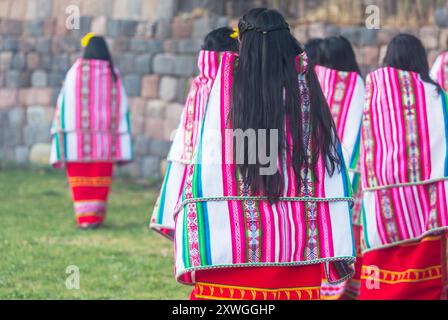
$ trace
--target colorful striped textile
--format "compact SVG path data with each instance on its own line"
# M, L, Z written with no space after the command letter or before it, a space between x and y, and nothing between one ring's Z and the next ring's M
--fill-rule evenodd
M72 195L74 203L74 209L77 220L77 223L80 228L99 227L103 222L106 214L108 193L112 182L113 168L113 162L107 162L85 163L81 162L77 163L71 162L66 165L68 181L72 191Z
M444 231L443 234L428 236L418 241L402 244L392 247L371 251L364 254L363 261L363 266L361 271L360 300L446 300L448 296L447 241L446 233Z
M354 252L350 213L350 209L353 199L347 170L345 163L331 178L326 170L323 159L318 159L315 176L313 170L302 169L303 184L299 187L295 184L296 179L290 161L291 157L289 149L282 163L278 164L284 178L285 191L278 203L270 204L262 194L254 194L244 185L233 161L233 139L228 119L229 115L235 54L225 53L212 88L200 129L200 135L193 154L192 163L186 165L186 172L182 179L181 188L169 190L167 181L165 194L182 192L182 196L175 207L174 215L175 237L175 273L178 281L191 284L195 282L192 272L218 268L261 266L298 266L325 262L327 279L331 282L338 282L350 277L353 272ZM309 96L308 92L306 58L302 55L297 58L304 125L304 142L309 153L312 140L309 130Z
M360 146L359 143L362 115L364 103L365 88L363 78L357 73L340 71L317 65L315 70L325 97L327 101L336 126L337 133L341 141L343 154L350 171L356 171L358 162Z
M220 53L206 50L199 51L197 66L200 74L194 78L191 84L179 126L176 132L168 157L168 161L175 161L186 164L191 163L194 151L199 139L200 133L200 128L205 112L210 93L219 68L219 57Z
M168 166L165 178L156 203L151 220L151 228L169 239L174 240L174 217L175 207L181 199L185 181L187 164L191 163L192 157L197 144L200 133L201 124L205 114L207 104L211 89L217 74L219 65L219 53L211 51L201 50L198 56L198 64L199 75L193 79L186 101L181 118L180 123L175 135L168 157Z
M313 265L293 267L246 267L199 271L195 273L196 281L193 291L189 297L193 300L319 300L320 296L320 276L321 268L320 264L313 264Z
M363 252L418 239L437 230L447 229L448 225L447 193L448 159L447 145L448 137L448 121L447 96L445 92L438 93L434 85L422 81L417 73L386 67L377 70L368 75L366 83L366 106L364 110L361 144L361 163L363 195Z
M445 51L437 57L431 69L431 76L436 82L440 84L445 91L448 91L448 51Z
M344 158L349 168L349 174L353 192L355 196L355 205L352 211L352 223L356 228L360 228L360 217L362 197L362 192L360 186L359 158L360 148L360 136L364 103L365 87L362 77L357 72L346 72L328 68L324 66L316 65L315 70L323 92L330 109L342 147ZM343 296L346 288L348 297L351 298L358 295L348 288L356 287L356 281L359 280L354 277L345 283L336 285L332 285L323 280L322 285L321 298L330 300L339 299ZM356 244L359 244L359 239L355 239Z
M52 144L50 162L54 167L62 167L68 162L85 162L110 161L121 163L132 160L132 148L128 107L126 95L117 70L116 73L116 81L114 81L107 61L78 59L68 72L62 89L58 97L57 106L51 130L52 138Z
M179 201L181 201L183 193L187 167L185 164L174 161L168 163L166 174L152 213L150 228L162 235L170 240L174 240L174 214Z
M357 224L353 223L353 234L355 243L356 253L356 261L354 265L355 272L351 278L339 284L329 284L325 277L322 279L322 283L320 292L321 300L356 300L359 298L360 290L361 273L362 263L361 243L362 239L362 226Z

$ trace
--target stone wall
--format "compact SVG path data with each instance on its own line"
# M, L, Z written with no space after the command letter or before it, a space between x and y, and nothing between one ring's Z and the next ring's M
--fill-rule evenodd
M0 161L9 161L24 165L28 164L30 159L39 162L46 162L50 139L49 131L57 95L66 72L74 61L81 54L80 39L88 30L106 36L116 65L122 73L125 87L129 96L136 161L122 168L120 173L138 177L160 177L160 164L168 152L170 133L176 128L191 78L196 72L196 54L206 33L213 28L228 24L235 25L236 21L222 16L211 15L201 10L176 15L177 9L176 0L0 0ZM339 26L320 23L297 25L291 22L295 34L302 43L312 37L321 37L340 33L348 37L354 44L358 59L364 73L377 67L392 36L401 31L411 32L420 36L429 51L429 58L431 62L441 50L446 48L448 29L437 25L408 30L389 28L369 30L359 26ZM70 5L78 5L81 15L79 30L70 30L65 27L67 17L66 8Z

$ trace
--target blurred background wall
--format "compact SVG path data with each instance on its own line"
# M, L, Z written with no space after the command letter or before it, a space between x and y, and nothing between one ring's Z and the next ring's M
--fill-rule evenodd
M446 46L448 35L448 6L446 0L380 0L376 1L326 0L254 0L4 0L0 0L0 162L26 166L31 162L44 163L48 161L50 136L49 132L57 95L66 72L81 53L80 38L89 31L106 36L116 65L120 69L130 101L131 116L136 158L135 162L119 170L118 173L138 177L160 177L160 166L168 152L170 133L176 128L191 78L195 74L196 54L200 48L203 38L211 29L228 24L235 26L238 17L248 9L257 6L272 6L282 11L287 17L297 38L303 43L309 38L340 34L346 36L354 45L358 60L364 73L376 68L380 63L387 44L394 35L401 31L410 32L420 37L428 50L430 63ZM381 27L377 30L365 28L365 7L372 4L377 5L380 10ZM69 14L65 10L71 5L77 6L81 15L79 29L74 30L67 29L65 24Z

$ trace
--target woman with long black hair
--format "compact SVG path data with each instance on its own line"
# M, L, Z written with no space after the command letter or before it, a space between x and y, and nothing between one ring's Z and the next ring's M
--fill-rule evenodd
M331 115L315 74L308 66L307 58L299 44L290 33L288 24L278 11L261 8L251 10L241 18L238 25L240 45L239 54L224 52L201 124L199 140L193 152L192 163L187 166L183 187L183 194L175 209L175 272L178 282L194 285L191 299L320 299L321 269L324 264L329 282L343 281L353 274L354 251L351 231L350 208L353 199L346 167Z
M78 59L67 73L64 84L59 96L53 124L51 130L52 137L51 164L56 168L66 167L68 179L71 187L78 227L83 229L90 228L96 228L102 225L105 217L109 190L112 181L113 167L114 163L125 163L132 160L132 152L129 115L127 99L118 71L114 66L104 38L89 33L83 39L82 43L85 48L82 58Z
M426 51L418 38L408 34L398 34L388 46L383 67L369 74L366 80L366 103L364 111L361 144L361 172L363 196L362 226L363 230L360 299L436 299L447 298L447 267L446 262L447 246L446 231L448 227L447 186L448 172L448 103L447 95L435 81L430 78Z
M359 158L360 144L360 133L365 91L365 86L356 59L354 51L349 41L344 36L334 36L322 40L319 44L319 56L315 70L325 97L329 105L330 109L342 147L343 155L349 170L350 178L355 199L355 203L352 213L352 219L357 257L354 277L342 285L329 285L324 282L321 293L323 299L354 299L359 295L360 263L360 235L361 231L360 220L362 194L360 186Z

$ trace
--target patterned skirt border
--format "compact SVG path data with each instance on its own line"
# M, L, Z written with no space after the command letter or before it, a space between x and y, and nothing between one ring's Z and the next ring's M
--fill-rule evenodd
M443 178L430 179L416 182L400 183L392 184L384 186L368 187L363 187L363 192L376 191L387 189L400 187L417 186L429 184L448 180L448 177L441 177Z
M355 257L349 256L344 257L322 258L309 261L286 262L260 263L250 263L221 265L205 266L193 267L187 268L180 272L176 273L175 277L177 282L186 285L194 285L194 282L190 283L181 281L182 276L186 274L194 271L203 270L209 270L223 268L255 267L273 267L296 266L302 266L316 264L320 263L335 262L346 262L349 264L354 264L356 259ZM337 281L330 283L333 284L337 284L341 283L350 278L354 275L354 269L352 272L341 278ZM328 280L329 274L328 276L327 266L325 266L325 273Z
M175 210L175 215L185 206L190 203L207 202L232 201L264 201L269 199L263 196L223 196L221 197L213 197L193 198L184 200ZM278 201L299 202L349 202L352 209L354 202L354 198L352 197L323 198L312 197L280 197Z
M399 241L383 245L377 247L371 248L364 250L362 250L362 254L373 251L391 247L398 245L406 244L406 243L418 241L425 237L432 235L437 235L437 233L447 232L448 230L448 226L442 226L444 227L435 228L427 231L421 234L420 236L409 239Z

